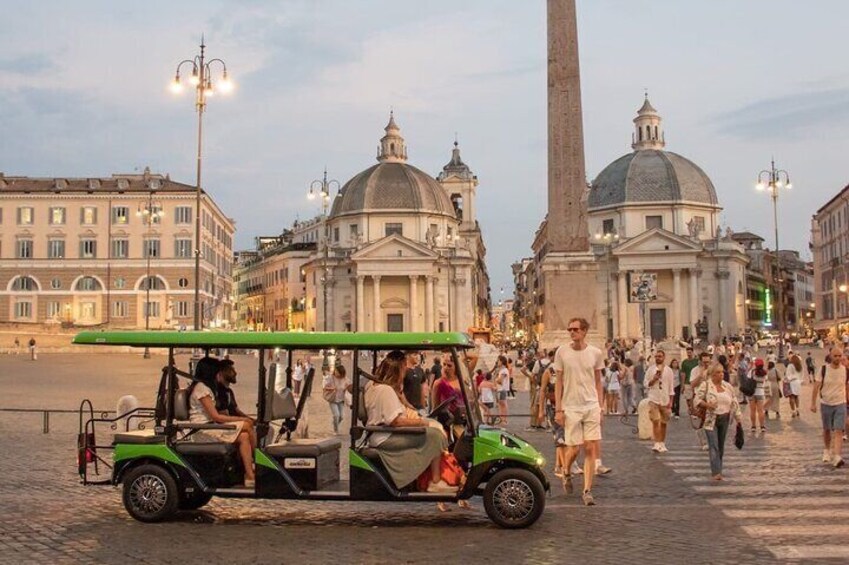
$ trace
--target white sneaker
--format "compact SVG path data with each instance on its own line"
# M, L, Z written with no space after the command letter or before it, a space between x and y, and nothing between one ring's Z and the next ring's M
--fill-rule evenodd
M661 444L656 442L653 446L652 449L653 452L661 452Z
M702 445L701 446L701 451L707 451L709 450L709 446L706 444Z
M665 444L666 443L663 443L659 444L659 452L664 453L668 452L668 450Z
M574 475L582 475L583 473L583 469L579 466L578 466L577 462L573 462L571 469L571 474Z
M828 450L823 450L822 462L827 463L831 463L833 459L833 457L832 453Z

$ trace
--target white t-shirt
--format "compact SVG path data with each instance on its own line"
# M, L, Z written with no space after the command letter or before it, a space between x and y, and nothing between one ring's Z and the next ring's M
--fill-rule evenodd
M212 423L213 421L204 408L201 402L201 398L209 397L214 405L215 403L214 395L210 388L200 382L196 382L189 399L189 422L202 424L207 423Z
M480 387L480 401L483 403L488 403L490 404L495 402L494 389L488 386L486 387Z
M553 365L554 371L563 371L563 386L562 409L585 409L599 406L599 400L595 372L604 369L604 357L601 350L591 345L587 345L583 350L575 351L570 344L559 347L557 351Z
M662 367L661 378L652 385L648 387L647 397L649 401L662 406L667 406L673 393L673 384L674 376L671 368L665 365ZM646 370L645 381L647 385L655 376L658 370L657 364L651 366Z
M612 371L612 370L608 372L608 390L612 392L618 392L620 389L619 375L619 371Z
M298 381L302 381L304 376L305 371L303 366L297 365L293 370L292 376L293 380Z
M368 417L367 426L388 426L399 416L405 414L405 409L397 394L389 385L368 382L364 395L364 402ZM376 447L390 437L391 433L374 433L369 436L369 446Z
M706 400L712 402L716 402L716 407L714 411L715 415L721 415L730 413L732 405L732 393L729 386L727 384L723 384L723 390L719 392L713 383L708 383L708 392Z
M498 376L501 378L501 382L499 390L503 392L509 392L510 388L510 376L509 371L506 367L502 367L499 371Z

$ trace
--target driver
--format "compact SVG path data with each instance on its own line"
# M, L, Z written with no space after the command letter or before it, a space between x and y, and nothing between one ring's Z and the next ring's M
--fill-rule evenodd
M432 421L414 415L406 410L398 395L407 367L405 356L401 351L392 351L381 363L376 372L377 382L367 382L364 397L368 426L411 427L425 427L425 434L394 434L386 432L371 433L368 444L377 451L383 464L396 487L400 489L411 483L429 467L432 479L426 491L432 493L455 493L458 489L441 480L440 463L442 454L447 451L447 440L439 425Z

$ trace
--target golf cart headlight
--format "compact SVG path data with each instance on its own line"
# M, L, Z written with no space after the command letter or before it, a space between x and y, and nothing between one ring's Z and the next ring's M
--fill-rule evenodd
M538 456L535 461L537 466L542 467L546 466L545 465L545 460L543 456Z

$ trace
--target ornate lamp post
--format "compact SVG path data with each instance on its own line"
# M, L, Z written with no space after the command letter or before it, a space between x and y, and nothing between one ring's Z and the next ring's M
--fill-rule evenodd
M207 98L213 96L215 92L229 93L234 87L229 77L225 62L217 58L206 60L204 40L202 36L199 54L190 59L186 59L177 64L174 80L171 85L172 91L176 94L182 93L183 87L181 80L181 69L185 66L191 69L191 74L188 80L195 90L195 105L198 117L195 220L194 279L194 330L200 330L202 323L202 312L200 302L200 266L201 244L201 209L202 147L203 115L206 108ZM214 83L212 69L217 65L221 70L220 80Z
M779 191L783 188L788 190L792 188L788 172L784 170L776 169L774 159L772 159L770 169L763 170L759 173L756 186L757 190L762 191L766 190L772 199L774 216L774 226L775 250L777 273L776 298L776 315L778 319L779 341L779 348L778 355L779 359L784 359L785 312L783 306L783 278L781 272L781 263L779 253L779 235L777 205Z
M150 190L148 196L148 201L143 205L139 205L136 213L138 217L141 217L146 227L146 238L144 241L144 253L146 260L145 299L145 330L149 330L150 311L151 307L150 303L151 277L151 258L155 251L151 238L153 225L160 223L161 219L164 215L161 204L154 202L153 197L154 191ZM146 359L150 358L150 352L148 347L145 347L143 357Z
M605 252L607 269L606 278L607 282L606 289L606 293L607 313L606 324L607 340L613 340L613 318L612 314L610 280L611 272L611 253L612 247L618 242L619 238L618 234L614 232L604 233L595 233L595 238L596 243L605 247Z
M330 202L330 189L335 185L338 194L341 187L340 182L334 179L328 180L326 167L322 179L312 181L307 197L311 200L319 197L321 201L323 220L323 273L322 277L323 299L323 331L328 331L327 300L329 272L328 264L329 256L329 247L330 239L328 217L328 209Z

